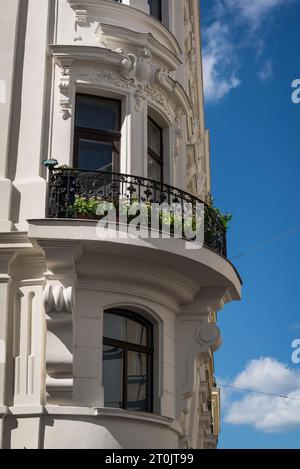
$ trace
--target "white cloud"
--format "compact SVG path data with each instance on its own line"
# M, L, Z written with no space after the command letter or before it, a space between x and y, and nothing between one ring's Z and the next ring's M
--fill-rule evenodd
M269 81L273 76L273 64L271 60L267 60L263 65L261 69L258 73L258 75L259 79L263 82Z
M275 9L290 3L294 0L223 0L228 9L238 17L242 19L247 21L253 30L254 30L261 26L263 19L275 10Z
M237 76L236 59L233 45L230 40L229 30L228 27L217 21L208 28L204 29L203 34L204 41L203 58L203 72L205 96L208 102L216 102L223 98L230 90L239 86L241 82Z
M239 73L241 66L238 51L242 48L255 45L257 57L261 56L264 48L265 38L265 19L269 24L275 13L279 8L300 0L214 0L211 11L212 19L211 25L203 29L203 68L205 97L208 103L216 103L241 84ZM258 73L259 80L266 81L272 77L273 69L272 61L268 59Z
M235 378L231 385L235 387L289 397L289 400L282 397L269 396L247 392L243 397L230 403L227 402L227 409L224 421L231 424L248 425L252 426L256 429L266 432L278 432L287 431L300 426L300 371L291 369L286 365L271 358L262 358L258 360L253 360L248 363L244 371Z

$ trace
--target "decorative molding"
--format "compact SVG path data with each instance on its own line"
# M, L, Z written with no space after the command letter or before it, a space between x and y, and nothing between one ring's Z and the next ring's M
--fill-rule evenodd
M159 42L157 40L151 33L141 33L122 27L105 24L102 22L96 30L96 36L100 44L104 43L106 47L116 50L118 48L136 53L142 48L145 47L150 50L154 61L158 63L160 67L168 69L170 72L175 71L182 62L177 54L171 51Z
M14 405L25 404L23 405L34 404L39 404L41 397L40 366L38 359L40 353L39 342L36 337L40 332L39 327L41 318L37 311L40 296L41 286L39 285L34 289L29 286L14 287L12 315L13 333L13 341L14 379Z
M97 83L107 85L113 90L124 90L133 94L137 112L141 110L145 101L149 101L167 116L171 125L175 125L176 118L189 114L191 107L188 97L182 86L171 77L168 71L159 67L152 59L152 53L149 47L143 46L136 54L129 52L126 56L122 47L114 51L104 48L88 46L61 46L51 45L50 49L57 65L61 68L60 89L61 98L60 104L64 120L71 116L71 87L76 85L83 81L85 85ZM94 72L78 74L76 64L88 63L92 65Z
M219 328L216 324L212 323L211 324L205 325L196 329L195 334L196 341L203 347L208 347L211 351L215 351L220 347L221 343L221 333Z
M183 134L181 126L181 118L180 109L177 108L176 110L176 114L174 130L175 134L174 151L174 159L176 160L178 157L180 153L180 147L183 136Z
M64 312L68 313L72 313L74 308L74 295L73 288L71 287L64 288L64 287L58 284L54 285L49 284L51 285L47 285L43 293L43 297L45 310L47 314L55 312L60 313Z
M165 27L162 23L155 20L148 14L136 8L133 8L127 5L119 3L115 1L99 0L68 0L69 4L74 11L79 10L87 10L87 13L91 12L94 21L97 22L109 21L114 22L111 18L117 18L117 24L107 25L112 28L116 27L121 30L125 28L120 27L120 24L125 24L129 27L128 31L133 35L141 35L144 34L136 30L139 29L139 25L143 25L143 30L151 31L153 38L157 39L157 43L172 53L179 58L182 54L180 46L176 38L169 29Z
M192 392L184 396L184 406L177 422L181 429L181 446L185 449L194 449L203 447L203 438L207 436L210 439L213 435L213 413L210 407L212 396L212 391L211 382L212 376L207 376L208 367L206 361L202 358L197 360L194 368L195 378L195 386ZM202 392L204 388L206 392Z
M87 25L87 10L85 9L75 9L75 23L76 27L78 25L84 27Z
M48 280L43 293L43 298L46 315L47 332L46 347L46 396L47 402L60 405L72 403L73 395L73 319L72 314L74 306L73 291L73 286L69 287L64 287L57 281Z
M72 61L62 61L61 64L62 64L60 81L59 85L60 93L60 105L64 120L68 120L71 116L71 106L70 91L71 87L70 78L70 68Z

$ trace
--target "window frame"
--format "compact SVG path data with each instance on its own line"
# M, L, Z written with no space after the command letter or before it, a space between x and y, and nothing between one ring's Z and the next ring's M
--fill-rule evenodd
M79 159L80 140L83 139L91 140L95 142L107 142L112 144L114 152L112 159L112 172L119 172L120 168L120 146L121 140L122 104L121 100L83 93L76 93L75 102L75 116L74 137L73 164L74 168L78 169ZM77 114L78 110L77 101L78 97L91 98L97 101L97 100L114 102L118 104L118 125L119 131L112 131L89 129L91 128L76 126Z
M123 362L122 373L122 409L130 411L128 408L127 382L128 362L128 352L134 352L141 353L147 356L147 384L146 388L147 402L147 411L135 411L138 412L142 412L153 413L153 377L154 369L153 371L154 361L154 327L152 323L140 315L127 310L119 309L113 309L111 310L106 310L103 315L110 314L129 319L146 327L147 339L147 345L145 346L110 338L105 337L103 332L103 345L116 347L122 350L122 358ZM104 399L105 397L105 388L104 390Z
M161 152L159 156L149 145L149 135L148 133L147 140L147 174L149 178L148 170L149 160L149 155L160 167L160 181L157 181L163 184L164 182L164 151L163 132L163 128L159 125L148 115L147 124L148 127L148 122L152 122L150 123L159 130L160 134L160 144Z

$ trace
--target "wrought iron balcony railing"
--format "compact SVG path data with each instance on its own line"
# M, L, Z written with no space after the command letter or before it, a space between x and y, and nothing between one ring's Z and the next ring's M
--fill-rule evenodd
M133 201L150 205L154 203L160 204L165 203L171 206L175 204L182 207L184 213L184 207L187 203L194 211L199 203L204 205L204 245L223 256L227 257L226 242L226 228L221 218L214 208L206 204L196 197L186 192L171 186L146 178L124 174L62 168L50 169L48 212L48 218L96 218L96 212L97 200L116 203L120 200Z

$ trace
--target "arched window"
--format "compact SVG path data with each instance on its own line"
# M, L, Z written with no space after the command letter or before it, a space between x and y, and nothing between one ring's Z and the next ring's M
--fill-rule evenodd
M120 310L110 310L104 313L103 356L103 380L105 407L120 408L134 411L153 412L152 399L153 340L153 328L152 324L139 315L128 311Z

